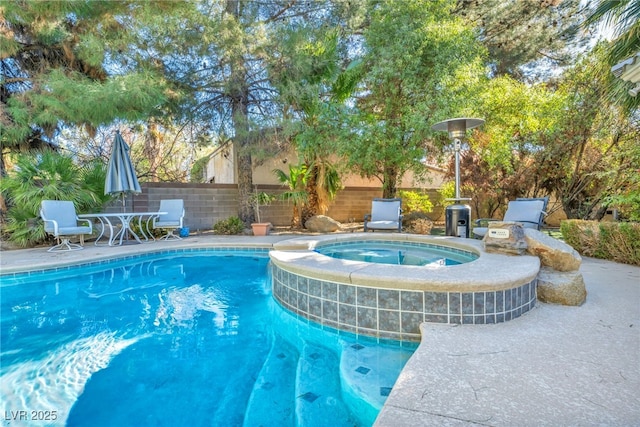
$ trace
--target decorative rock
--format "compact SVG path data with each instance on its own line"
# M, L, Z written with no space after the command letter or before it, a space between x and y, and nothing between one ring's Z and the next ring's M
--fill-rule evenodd
M570 272L560 272L548 267L542 267L538 275L537 296L540 301L548 303L572 306L579 306L585 302L587 294L582 274L576 271Z
M522 225L515 222L504 222L496 221L494 222L490 222L487 232L483 239L486 252L518 255L522 255L526 253L527 245ZM500 229L508 231L508 237L504 238L492 237L490 235L492 229Z
M418 234L429 235L433 227L433 223L431 220L424 218L420 219L415 219L411 224L411 229L414 233Z
M308 219L305 223L306 229L312 232L318 232L325 233L337 231L341 228L341 224L333 219L327 216L321 215L317 215Z
M525 229L525 238L528 248L528 253L539 257L543 266L550 267L558 271L578 271L582 259L578 252L569 245L561 241L551 237L537 230L531 229Z
M403 230L409 233L429 235L433 227L433 223L427 214L420 211L414 211L402 216L404 217L402 219Z

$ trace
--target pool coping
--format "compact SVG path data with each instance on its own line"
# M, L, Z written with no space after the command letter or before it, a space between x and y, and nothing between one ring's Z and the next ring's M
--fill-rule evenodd
M0 278L11 275L48 270L53 270L104 261L125 259L142 255L175 251L181 251L211 249L247 251L258 250L271 250L274 242L292 236L269 236L265 238L229 236L204 236L191 236L182 240L160 241L111 247L107 246L96 246L92 243L87 243L83 250L68 252L47 252L47 247L41 247L26 249L0 251Z
M274 243L269 255L275 265L288 271L307 277L354 285L383 288L400 288L408 290L428 290L440 292L471 292L504 290L532 281L537 277L540 267L539 257L528 255L506 255L485 252L483 241L453 237L408 234L370 233L348 233L350 234L308 236L289 239ZM337 243L354 238L364 240L378 240L401 241L448 246L476 253L480 256L474 261L458 265L434 267L424 266L393 266L332 258L313 251L318 245ZM428 276L424 273L428 269Z

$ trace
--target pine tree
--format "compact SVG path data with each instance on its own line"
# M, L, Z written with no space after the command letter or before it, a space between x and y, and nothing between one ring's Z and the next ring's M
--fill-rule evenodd
M0 142L3 146L1 173L5 173L4 155L11 151L51 146L56 135L66 125L84 126L91 134L98 125L111 123L114 119L137 120L161 113L159 107L177 95L163 78L163 71L150 57L143 55L144 39L149 36L144 30L160 16L175 13L187 3L167 1L141 2L129 1L51 1L6 1L0 8L0 76Z

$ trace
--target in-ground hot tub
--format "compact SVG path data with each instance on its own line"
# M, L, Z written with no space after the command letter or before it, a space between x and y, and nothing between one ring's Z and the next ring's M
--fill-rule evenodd
M391 240L377 240L351 240L317 245L315 251L323 255L339 259L396 265L404 265L425 266L429 268L462 264L476 260L479 255L471 251L427 243L404 241L398 242Z
M361 334L403 340L416 340L420 338L419 325L423 322L462 324L487 324L504 322L520 316L534 307L536 299L536 278L541 265L538 257L526 255L516 256L486 253L480 240L404 234L364 233L352 233L296 238L275 243L271 253L273 295L278 302L287 309L313 321L335 328ZM425 265L394 265L335 258L318 253L329 245L347 245L351 242L381 242L409 247L422 246L477 255L475 260L456 265L429 264Z

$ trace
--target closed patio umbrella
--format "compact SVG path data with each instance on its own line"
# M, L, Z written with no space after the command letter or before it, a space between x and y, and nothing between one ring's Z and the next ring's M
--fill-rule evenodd
M119 131L117 131L112 148L112 152L109 160L105 184L105 194L122 194L123 209L124 209L125 197L126 193L131 193L138 194L142 192L140 185L137 178L136 173L129 154L129 148L122 137Z

